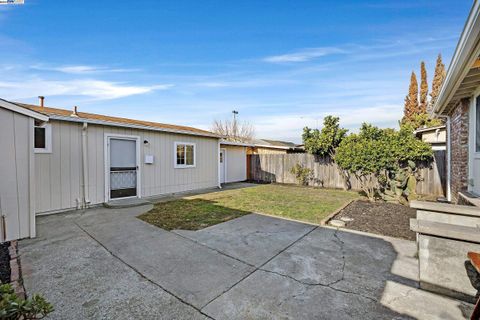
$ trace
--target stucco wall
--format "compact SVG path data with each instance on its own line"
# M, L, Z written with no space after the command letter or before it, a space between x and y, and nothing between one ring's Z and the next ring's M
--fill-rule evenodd
M99 204L105 202L105 160L104 154L105 134L131 135L140 137L141 196L145 197L204 188L216 187L218 183L218 139L212 138L150 131L107 126L89 125L87 131L88 181L89 199L91 204ZM77 199L81 200L83 196L82 187L82 172L81 123L59 121L52 121L52 154L36 154L35 159L37 167L36 181L37 193L37 209L39 213L73 208L77 207ZM174 168L174 144L176 142L192 142L196 144L196 168ZM154 164L144 164L144 158L146 154L155 156ZM144 144L144 139L150 143Z
M35 226L33 188L34 184L33 177L34 168L33 151L33 119L23 115L1 108L0 109L0 213L5 216L6 230L6 240L9 240L35 236Z

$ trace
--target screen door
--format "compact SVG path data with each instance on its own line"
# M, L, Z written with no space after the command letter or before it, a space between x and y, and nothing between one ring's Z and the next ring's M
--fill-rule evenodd
M112 199L137 196L137 173L138 169L136 159L136 145L137 141L130 139L110 138L109 144L110 160L110 198Z

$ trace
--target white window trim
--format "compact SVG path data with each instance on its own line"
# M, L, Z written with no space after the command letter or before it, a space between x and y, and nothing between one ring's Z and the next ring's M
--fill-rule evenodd
M43 123L42 125L38 126L34 126L34 128L45 128L45 148L34 148L34 153L52 153L52 128L50 123ZM34 135L33 139L35 139L35 132Z
M477 195L477 192L474 191L474 183L480 183L479 181L475 181L474 173L474 169L473 165L476 158L480 157L480 152L476 151L476 111L477 107L476 104L477 98L480 99L480 87L475 90L472 98L470 103L469 114L468 113L469 119L469 136L468 143L469 147L468 158L468 171L467 190Z
M174 145L174 151L173 155L174 163L174 168L178 169L189 168L195 168L196 166L196 143L188 142L175 142ZM177 164L177 147L178 145L193 146L193 165L181 164ZM185 156L185 160L186 162L186 158Z

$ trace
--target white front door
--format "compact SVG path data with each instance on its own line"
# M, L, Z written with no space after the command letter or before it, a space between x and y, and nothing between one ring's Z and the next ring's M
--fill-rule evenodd
M107 149L108 159L107 163L108 195L108 199L115 199L131 197L138 197L138 170L139 170L137 157L138 139L134 138L118 137L107 137Z
M470 117L471 115L469 140L471 141L470 148L471 152L469 170L470 168L470 179L469 183L471 191L477 195L480 195L480 96L477 96L475 103L472 107Z
M220 154L219 158L220 164L220 183L225 183L225 164L226 160L225 156L226 154L225 149L220 149Z

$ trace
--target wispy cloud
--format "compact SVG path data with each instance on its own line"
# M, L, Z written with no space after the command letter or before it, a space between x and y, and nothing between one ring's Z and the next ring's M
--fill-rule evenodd
M334 115L340 117L340 125L354 131L365 121L381 127L390 127L394 124L401 118L402 108L398 105L390 104L392 105L383 105L354 108L349 108L342 111L332 110L322 110L322 112L314 114L293 114L259 117L253 118L251 122L255 124L256 134L258 138L273 138L289 140L296 142L301 142L301 134L304 127L307 126L311 127L322 126L323 117L327 115Z
M139 69L121 68L113 68L102 66L78 65L53 66L43 65L34 65L30 67L33 69L47 71L52 71L64 73L69 74L87 74L98 73L119 72L130 72L139 71Z
M299 51L286 54L270 56L264 58L263 61L273 63L303 62L309 61L317 58L329 55L336 54L343 54L348 52L340 48L332 47L319 47L317 48L309 48L303 49Z
M35 97L39 95L54 96L85 96L97 100L105 100L121 98L134 95L144 94L159 90L166 90L174 86L170 84L163 84L146 86L130 85L124 83L90 79L92 80L74 80L58 81L39 79L30 80L13 82L0 82L0 96L12 99L22 99Z

